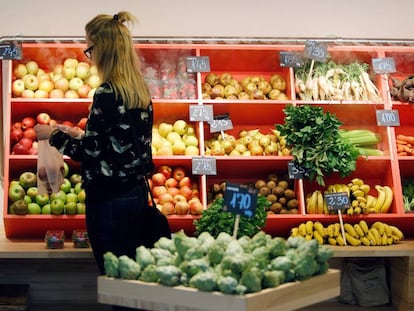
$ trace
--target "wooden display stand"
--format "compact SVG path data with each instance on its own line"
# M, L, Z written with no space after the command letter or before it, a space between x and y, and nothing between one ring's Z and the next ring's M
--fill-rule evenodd
M286 283L274 289L266 289L256 293L241 296L235 295L227 295L217 292L204 292L191 288L181 286L175 287L167 287L152 283L147 283L102 277L98 277L98 299L100 303L152 310L199 311L272 311L292 310L310 305L338 296L340 291L340 271L331 269L326 274L313 277L301 282Z

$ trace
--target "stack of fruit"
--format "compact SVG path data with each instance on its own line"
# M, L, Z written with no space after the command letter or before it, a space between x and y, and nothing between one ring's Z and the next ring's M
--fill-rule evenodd
M157 170L148 180L151 192L155 202L160 211L165 215L170 215L174 214L179 215L185 215L189 214L196 215L200 215L203 210L203 205L200 200L198 185L198 183L192 180L191 176L188 175L184 167L180 166L173 167L166 165L162 165Z
M364 219L355 224L345 223L343 225L344 232L341 232L341 226L339 222L334 223L324 227L321 222L308 220L296 227L292 228L290 233L291 237L300 236L304 237L308 240L315 239L321 244L326 244L342 246L346 245L357 246L363 245L366 246L382 246L391 245L399 242L404 239L404 235L398 227L382 222L376 221L370 227Z
M8 198L10 203L9 209L9 213L17 215L36 214L46 214L59 215L66 214L70 215L77 214L85 214L85 202L86 196L85 191L82 187L82 179L80 174L74 173L69 176L69 166L64 162L65 173L64 174L64 181L58 192L39 194L37 187L37 176L35 172L27 171L22 173L17 180L12 180L9 184Z
M12 93L13 97L34 98L92 98L94 93L100 82L96 67L86 62L79 61L74 58L65 58L63 63L54 67L52 71L47 71L40 68L37 62L32 60L25 63L19 63L14 66L13 71Z
M332 211L328 210L325 198L324 198L323 194L332 193L345 193L349 198L351 206L344 211L349 215L354 215L376 213L388 213L394 198L393 190L388 185L383 186L378 184L374 186L378 194L377 196L371 195L371 186L367 184L360 178L354 178L347 184L329 184L326 191L316 190L306 196L306 214L327 214L336 213L335 209Z

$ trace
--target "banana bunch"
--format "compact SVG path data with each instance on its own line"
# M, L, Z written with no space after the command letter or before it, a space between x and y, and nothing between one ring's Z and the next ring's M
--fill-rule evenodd
M347 210L347 215L358 215L362 213L366 214L374 212L371 209L372 203L372 199L375 199L375 197L371 195L368 195L371 187L367 184L360 178L353 178L347 186L349 190L350 195L351 205ZM370 207L368 207L368 196L370 197Z
M378 192L378 196L375 201L373 207L375 213L387 213L389 210L391 206L393 199L393 193L392 189L388 186L386 186L376 185L375 188Z
M359 223L352 224L348 223L344 223L344 231L345 241L341 232L340 223L333 223L325 227L318 221L314 221L309 220L296 227L292 228L290 234L292 236L302 236L308 240L313 239L317 240L320 244L327 244L335 246L346 246L344 245L358 246L362 245L367 246L382 246L394 244L404 239L404 236L402 232L398 227L378 221L375 222L369 227L365 220L360 220Z
M325 209L324 204L324 199L321 191L320 190L316 190L306 197L306 213L309 214L323 214Z

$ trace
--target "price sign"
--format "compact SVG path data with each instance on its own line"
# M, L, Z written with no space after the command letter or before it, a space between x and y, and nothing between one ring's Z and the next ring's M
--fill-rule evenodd
M350 200L348 194L345 192L338 192L334 193L328 193L324 194L326 202L328 211L329 210L341 210L345 209L350 208Z
M22 54L21 47L17 45L13 44L0 44L0 60L11 60L20 59L22 58Z
M187 72L191 73L200 72L210 72L210 61L208 56L196 56L192 57L188 57L186 58L186 62Z
M305 177L309 177L309 172L307 171L303 168L299 166L298 167L294 161L290 161L289 163L288 161L288 174L290 179L299 179Z
M192 121L206 121L208 122L213 120L213 106L211 105L190 105L189 108L189 120Z
M257 206L257 189L244 185L233 183L226 182L226 186L224 194L224 201L223 210L227 212L231 212L237 214L248 217L253 217Z
M377 125L380 126L399 126L400 124L399 114L398 110L376 110Z
M217 174L216 163L216 158L212 157L192 157L192 174L195 175L215 175Z
M322 62L326 62L327 56L327 46L323 44L318 43L315 41L307 41L305 45L304 54L305 57L316 61Z
M229 119L215 119L209 122L210 127L210 131L211 133L223 131L233 129L233 125L231 120Z
M373 69L376 74L380 74L395 73L396 71L396 67L394 59L391 57L387 57L383 58L374 58L372 59L372 63Z
M282 51L279 54L280 62L280 66L283 67L290 67L297 68L302 66L303 64L303 60L302 56L298 53L294 52Z

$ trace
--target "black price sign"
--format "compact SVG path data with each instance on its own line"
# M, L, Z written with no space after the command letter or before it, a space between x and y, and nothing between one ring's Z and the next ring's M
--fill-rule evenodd
M372 59L372 63L373 69L376 74L380 74L395 73L396 71L396 67L394 59L391 57L387 57L383 58L374 58Z
M298 167L294 161L290 161L289 163L288 161L288 174L290 179L301 179L299 178L309 177L309 172L305 169L299 166Z
M233 129L233 125L231 120L229 119L215 119L209 122L210 127L210 131L211 133L223 131Z
M13 44L0 44L0 60L13 60L20 59L22 58L22 54L21 47L17 45Z
M216 163L216 158L212 157L192 157L192 174L195 175L215 175L217 174Z
M399 114L398 110L376 110L377 125L380 126L399 126L400 124Z
M188 57L186 58L186 62L187 72L191 73L200 72L210 72L210 61L208 56L196 56L192 57Z
M213 106L211 105L190 105L189 108L189 120L192 121L205 121L209 122L209 121L213 120Z
M337 192L335 193L327 193L325 194L325 198L327 206L327 209L332 211L335 210L341 210L350 208L350 200L347 192Z
M227 212L231 212L237 214L248 217L253 217L257 206L257 189L244 185L233 183L226 182L226 186L224 194L224 201L223 210Z
M326 62L327 56L327 46L323 44L319 43L315 41L307 41L305 45L304 54L305 57L316 61L322 62Z
M302 56L298 53L297 52L281 51L279 55L280 61L280 66L283 67L290 67L297 68L302 66L303 64L303 60Z

